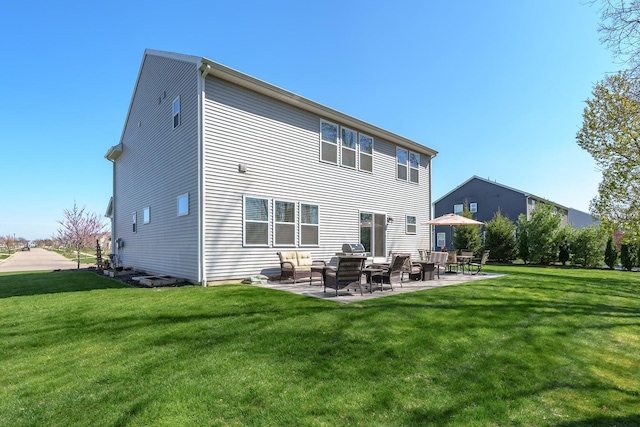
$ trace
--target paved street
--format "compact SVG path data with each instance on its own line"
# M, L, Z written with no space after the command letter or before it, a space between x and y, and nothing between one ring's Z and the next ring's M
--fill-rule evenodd
M5 272L28 271L54 270L58 269L65 270L77 268L77 262L66 258L55 252L38 248L34 248L29 251L18 251L9 258L0 262L0 273ZM80 268L86 268L90 266L89 264L81 264Z

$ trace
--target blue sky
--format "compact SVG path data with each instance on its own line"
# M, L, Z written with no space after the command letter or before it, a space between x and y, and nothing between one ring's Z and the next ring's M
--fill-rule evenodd
M5 2L0 19L0 77L4 106L0 121L0 235L14 234L28 239L45 238L55 234L64 209L76 204L103 215L111 193L111 164L103 157L109 147L118 143L145 47L203 56L438 150L433 166L433 200L440 197L475 174L586 212L601 178L591 157L577 146L574 138L582 120L582 110L594 84L619 67L598 40L598 10L581 0L395 1L202 1L161 2L117 1Z

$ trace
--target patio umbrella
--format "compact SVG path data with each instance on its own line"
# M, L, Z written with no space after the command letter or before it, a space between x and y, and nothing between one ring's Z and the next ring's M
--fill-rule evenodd
M446 214L428 221L422 223L422 224L435 225L440 225L445 226L447 225L451 226L474 225L482 225L485 223L478 221L456 214L450 213L451 214Z
M477 225L482 225L485 223L478 221L474 220L463 216L452 213L446 214L428 221L423 222L422 224L440 226L450 226L450 238L453 239L453 233L452 226ZM450 242L450 246L452 246L452 239Z

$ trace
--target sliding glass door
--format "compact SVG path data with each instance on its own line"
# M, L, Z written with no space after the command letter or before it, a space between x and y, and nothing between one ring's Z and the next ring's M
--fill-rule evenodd
M386 214L360 211L360 242L364 247L366 251L371 253L373 257L382 257L386 258Z

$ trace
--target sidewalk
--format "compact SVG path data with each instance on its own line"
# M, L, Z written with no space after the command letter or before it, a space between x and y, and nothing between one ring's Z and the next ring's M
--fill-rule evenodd
M34 248L29 251L17 251L8 258L0 262L0 273L5 272L34 271L61 270L68 270L77 269L77 261L71 260L55 252L38 248ZM88 268L94 264L80 264L80 268Z

